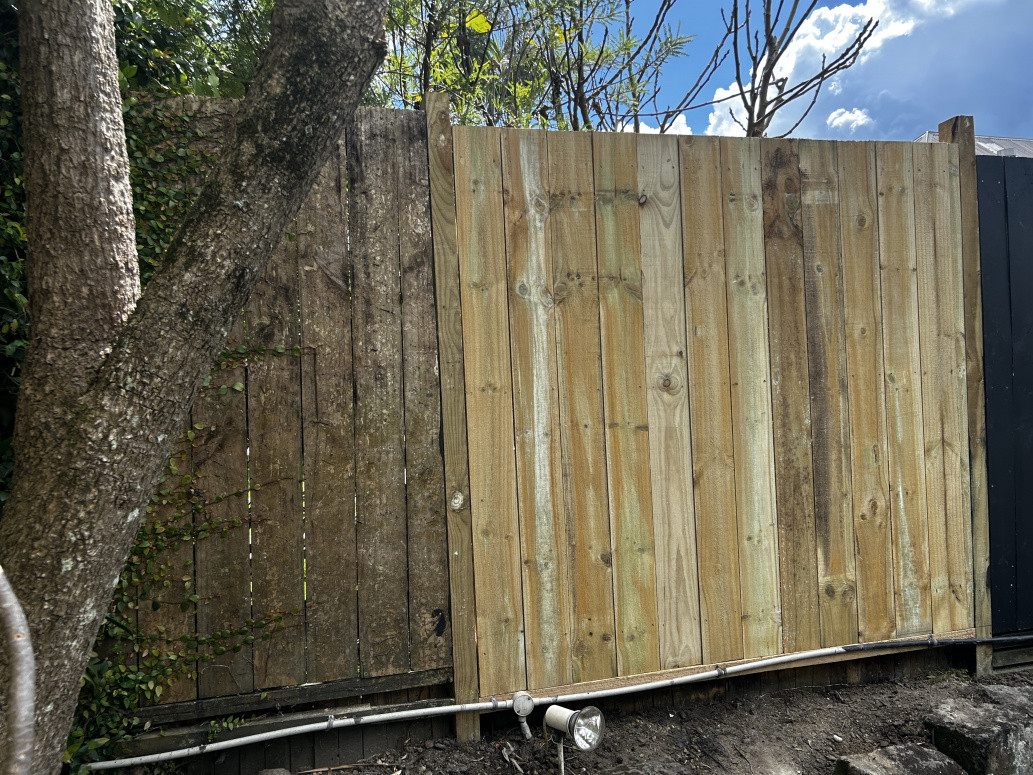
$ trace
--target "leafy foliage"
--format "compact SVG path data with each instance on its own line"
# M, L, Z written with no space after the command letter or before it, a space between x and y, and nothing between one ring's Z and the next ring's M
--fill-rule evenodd
M480 0L476 5L466 0L392 0L387 21L388 55L372 84L367 99L374 104L416 107L428 89L449 92L459 123L571 129L616 129L632 123L656 101L660 68L684 54L691 38L665 22L674 0L661 0L648 26L640 30L627 0Z
M268 0L114 0L117 50L124 89L209 96L243 97L246 86L254 76L259 54L268 39L272 2Z

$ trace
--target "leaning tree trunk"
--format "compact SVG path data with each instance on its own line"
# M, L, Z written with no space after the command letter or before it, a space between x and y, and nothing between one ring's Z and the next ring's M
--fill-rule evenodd
M58 772L86 660L148 501L193 400L286 225L294 217L384 53L382 23L386 0L280 0L275 7L270 47L234 126L234 137L166 254L165 262L140 299L110 0L26 0L20 7L29 250L28 269L31 335L16 419L14 486L0 526L0 560L27 610L38 670L36 772ZM8 668L0 655L0 685L6 685ZM0 751L8 748L0 719Z

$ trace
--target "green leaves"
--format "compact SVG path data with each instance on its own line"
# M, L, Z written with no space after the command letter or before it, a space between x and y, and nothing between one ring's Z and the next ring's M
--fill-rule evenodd
M491 31L492 25L485 15L480 10L474 10L467 15L465 21L466 27L481 35Z

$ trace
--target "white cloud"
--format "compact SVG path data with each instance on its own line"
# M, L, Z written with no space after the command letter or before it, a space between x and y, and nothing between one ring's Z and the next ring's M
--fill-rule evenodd
M833 129L855 131L861 127L868 126L874 124L873 120L866 109L855 108L849 111L843 108L839 108L831 113L828 117L826 122L827 126Z
M867 0L857 3L817 8L800 28L795 38L776 66L776 76L788 78L791 82L819 70L822 57L832 58L855 39L869 18L878 19L879 25L861 53L859 64L873 56L888 41L908 35L926 20L951 16L961 10L979 4L997 4L1001 0ZM736 99L713 106L706 134L743 134L729 114L730 107L742 121L743 109ZM786 131L800 114L788 108L794 114L776 117L773 133L777 133L779 127ZM713 100L719 100L739 90L733 82L728 88L716 88ZM837 80L825 86L831 94L838 95L843 87Z
M690 135L693 133L691 128L688 124L685 114L678 114L665 133L671 135ZM646 134L660 134L659 127L650 126L646 122L640 121L640 132ZM634 123L628 123L619 127L617 131L628 132L634 132Z
M716 88L713 99L720 102L714 106L710 115L705 134L710 135L735 136L745 136L745 131L733 116L733 112L740 122L744 114L742 104L735 96L740 92L734 83L729 88Z

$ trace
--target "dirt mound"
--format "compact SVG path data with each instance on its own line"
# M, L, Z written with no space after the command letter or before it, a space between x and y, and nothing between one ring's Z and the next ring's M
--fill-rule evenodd
M949 696L988 700L983 683L1004 684L1029 689L1033 686L1033 672L1001 674L980 681L955 671L919 678L863 685L788 689L752 697L695 704L689 707L652 708L636 712L606 709L607 736L595 752L582 752L566 747L566 770L570 774L659 775L690 773L726 773L730 775L828 775L839 757L906 742L930 742L922 721L928 711ZM511 775L543 775L557 772L555 745L546 744L541 734L541 710L530 718L536 739L524 742L514 721L511 729L502 728L474 745L447 740L411 743L402 754L381 756L348 769L360 775Z

